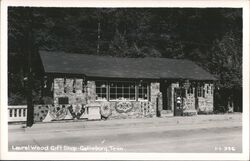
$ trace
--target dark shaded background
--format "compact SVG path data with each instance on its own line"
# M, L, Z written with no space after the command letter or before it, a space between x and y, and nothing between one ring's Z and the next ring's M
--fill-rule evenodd
M9 104L26 104L24 78L31 72L34 78L33 85L33 89L34 103L41 103L41 79L42 75L38 52L39 50L62 51L76 53L119 56L120 57L161 57L192 60L205 69L216 76L220 80L216 83L215 100L215 107L220 111L224 111L229 101L233 101L236 110L242 110L242 100L242 9L232 8L52 8L8 7L8 99ZM101 47L97 51L97 43ZM100 38L98 41L98 34Z

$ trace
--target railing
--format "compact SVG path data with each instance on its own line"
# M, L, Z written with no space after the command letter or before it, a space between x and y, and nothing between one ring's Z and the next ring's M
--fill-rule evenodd
M26 121L27 113L27 106L25 105L21 106L19 105L17 106L8 106L8 122L15 122Z

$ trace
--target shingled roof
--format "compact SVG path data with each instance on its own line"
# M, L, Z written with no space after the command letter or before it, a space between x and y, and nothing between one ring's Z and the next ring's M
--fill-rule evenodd
M101 56L82 54L78 54L59 52L52 52L40 51L40 54L45 73L70 74L82 74L89 77L123 78L148 79L179 79L202 80L216 80L216 78L209 73L204 70L193 62L188 60L179 59L157 58L122 58L107 56Z

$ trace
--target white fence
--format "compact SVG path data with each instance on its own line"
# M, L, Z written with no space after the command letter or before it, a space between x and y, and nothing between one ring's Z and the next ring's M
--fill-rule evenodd
M21 106L19 105L17 106L8 106L8 122L15 122L26 121L27 113L27 106L25 105Z

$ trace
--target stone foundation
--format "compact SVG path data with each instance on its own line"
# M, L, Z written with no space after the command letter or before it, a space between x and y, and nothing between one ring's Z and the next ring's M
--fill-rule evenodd
M111 111L111 115L106 119L118 119L135 118L152 117L154 116L155 111L151 105L151 103L147 101L110 101L109 104ZM127 112L125 109L124 111L120 110L117 109L118 106L122 106L123 104L125 107L129 107ZM104 102L108 102L107 101L101 102L103 101L97 101L95 102L100 104L100 107Z

